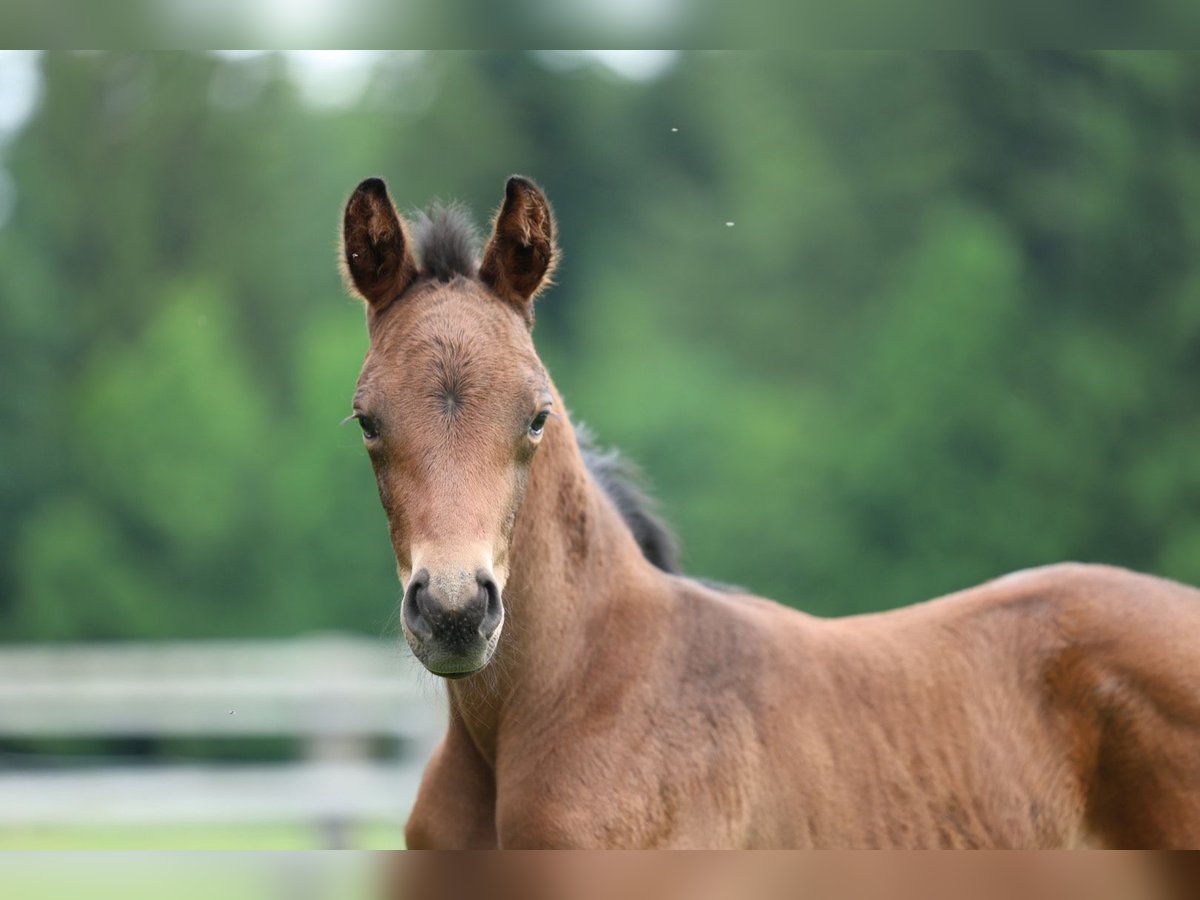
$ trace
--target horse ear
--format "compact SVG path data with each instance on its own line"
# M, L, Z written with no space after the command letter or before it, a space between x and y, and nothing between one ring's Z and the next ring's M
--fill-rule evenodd
M405 291L417 276L417 268L412 255L406 230L382 180L378 178L369 178L360 183L347 202L342 224L343 267L348 286L366 300L372 312L379 313Z
M533 299L542 288L549 284L559 253L556 243L554 216L549 203L540 188L529 179L514 175L507 180L505 199L496 216L492 235L486 246L479 272L481 280L490 287L502 298L516 307L531 325L533 321Z

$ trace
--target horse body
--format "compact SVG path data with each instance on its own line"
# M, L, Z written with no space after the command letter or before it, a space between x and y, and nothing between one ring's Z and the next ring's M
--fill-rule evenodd
M1196 846L1200 834L1200 593L1181 585L1108 567L1066 564L1020 573L939 600L887 613L824 621L756 597L722 592L653 569L630 544L588 543L598 572L578 572L575 583L547 588L543 560L518 558L513 565L543 575L527 586L511 585L515 659L498 658L496 678L454 682L449 689L455 720L433 764L408 828L410 846L1043 848L1085 846ZM540 621L524 623L526 607L541 612L556 599L564 609L591 611L564 617L580 626L572 635L556 629L543 639L572 649L555 675L543 677ZM560 519L533 514L527 544L549 550L582 514L567 508ZM474 769L470 817L445 798L461 790L464 765ZM589 505L615 519L596 488Z
M1200 846L1200 594L1189 587L1104 566L1062 565L1024 572L918 606L880 614L825 621L737 591L715 589L652 565L618 505L589 472L564 407L527 343L532 297L554 263L553 221L540 191L521 180L510 187L479 269L423 277L381 183L364 182L347 209L346 256L352 284L367 299L372 344L356 398L407 592L401 606L406 635L425 665L449 678L450 727L430 763L406 831L409 847L939 847Z

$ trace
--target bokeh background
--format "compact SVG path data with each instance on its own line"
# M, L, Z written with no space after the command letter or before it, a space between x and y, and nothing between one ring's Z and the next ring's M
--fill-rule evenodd
M61 53L0 55L0 640L6 643L286 637L331 630L389 638L398 588L372 476L353 425L341 428L366 343L362 315L338 282L335 241L342 202L361 177L383 175L402 208L461 198L484 224L513 171L536 177L556 206L565 258L556 287L539 299L536 343L575 415L642 466L683 542L687 569L826 615L903 606L1025 566L1067 559L1108 561L1200 584L1200 56L1176 53L993 53L571 52L535 53Z

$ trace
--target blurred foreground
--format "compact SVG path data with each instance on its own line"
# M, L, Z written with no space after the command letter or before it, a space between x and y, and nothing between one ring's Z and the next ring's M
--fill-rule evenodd
M0 873L0 895L31 900L66 900L85 894L89 900L139 900L166 897L176 900L375 900L614 900L780 900L802 896L807 900L1060 900L1074 896L1095 900L1189 900L1194 897L1198 869L1190 853L1063 853L1046 852L924 853L856 852L731 854L714 852L648 853L560 853L533 851L513 853L337 854L195 854L9 854Z
M83 896L91 900L317 900L373 900L381 895L379 857L360 853L159 853L121 852L99 853L72 852L51 854L7 853L0 871L0 896L23 900L70 900Z
M1200 869L1188 854L1155 853L1071 854L1044 852L921 853L852 851L735 854L714 852L648 853L533 853L471 854L469 865L461 854L408 854L388 860L388 899L454 900L482 896L494 900L755 900L779 900L801 896L808 900L1062 900L1071 896L1091 900L1188 900L1194 898Z

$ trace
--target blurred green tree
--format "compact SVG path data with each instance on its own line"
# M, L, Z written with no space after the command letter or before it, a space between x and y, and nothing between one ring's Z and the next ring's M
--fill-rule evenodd
M340 429L365 343L361 315L338 285L333 247L341 201L359 178L380 173L406 206L458 195L485 217L510 171L542 180L558 210L567 264L539 308L537 342L575 414L644 465L682 535L690 568L821 613L859 612L913 602L1020 567L1069 557L1109 561L1200 583L1200 420L1195 411L1200 363L1200 58L1191 54L684 54L660 77L638 82L568 58L506 53L376 56L361 97L326 106L299 91L288 57L54 52L42 58L43 102L1 157L17 188L16 204L0 231L0 621L3 640L278 634L333 627L376 632L389 627L398 588L371 476L352 428Z

